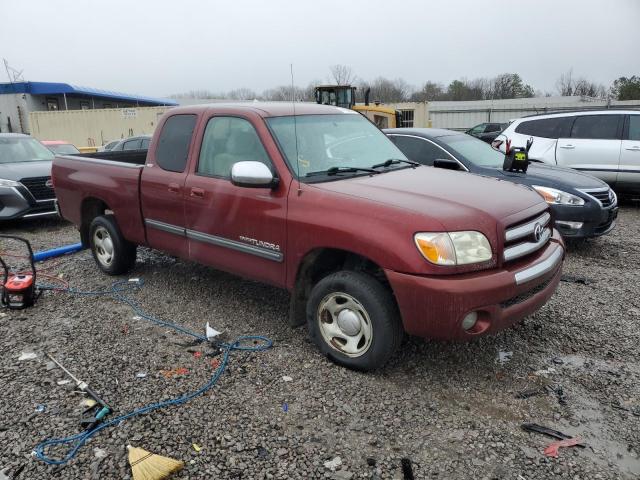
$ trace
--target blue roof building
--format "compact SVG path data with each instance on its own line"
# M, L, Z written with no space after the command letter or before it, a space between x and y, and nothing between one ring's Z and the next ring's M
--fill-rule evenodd
M174 106L179 104L175 100L136 95L62 83L44 82L15 82L11 83L0 83L0 132L9 132L30 133L29 122L29 113L35 111L97 109L160 106Z

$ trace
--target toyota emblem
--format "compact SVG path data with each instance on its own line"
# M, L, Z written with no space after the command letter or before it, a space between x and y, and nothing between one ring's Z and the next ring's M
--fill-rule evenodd
M54 184L53 186L53 181L50 179L48 179L47 181L46 179L45 186L49 188L53 188Z
M541 240L543 232L543 228L541 224L537 223L536 222L533 233L535 241L538 242Z

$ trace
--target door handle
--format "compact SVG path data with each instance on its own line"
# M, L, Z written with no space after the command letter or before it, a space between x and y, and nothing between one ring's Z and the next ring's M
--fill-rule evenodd
M204 198L204 193L205 193L203 189L195 187L192 187L190 191L190 196L193 197L200 198Z
M575 146L571 144L566 144L568 145L561 145L560 148L567 149L574 149L575 147Z
M180 192L180 188L179 184L175 183L170 183L168 186L168 191L174 193L178 193Z
M640 151L640 146L635 146L631 147L627 147L626 150L633 151Z

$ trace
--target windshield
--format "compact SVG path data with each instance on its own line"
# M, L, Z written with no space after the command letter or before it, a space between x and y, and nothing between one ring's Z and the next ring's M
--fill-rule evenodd
M450 135L438 137L437 140L445 144L454 156L459 156L476 165L481 166L495 168L502 168L504 161L504 154L493 149L488 143L466 134L461 134L457 135Z
M0 163L11 163L37 161L53 160L54 156L52 152L35 139L28 137L0 137Z
M78 149L73 145L71 144L57 144L55 145L49 145L48 147L53 153L61 155L72 154L76 154L80 153Z
M289 116L268 118L267 122L274 134L292 171L299 172L299 177L303 179L313 173L325 171L333 167L348 168L368 168L391 159L407 160L405 156L378 128L359 114L320 115L304 115L295 117ZM406 167L406 164L398 163L397 168Z

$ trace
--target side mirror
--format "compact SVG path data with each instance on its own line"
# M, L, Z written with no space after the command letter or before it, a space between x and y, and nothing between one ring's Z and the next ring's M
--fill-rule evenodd
M461 169L459 164L456 160L450 159L435 159L433 165L434 167L452 170L457 170Z
M233 185L241 187L256 188L275 188L278 184L278 179L274 177L270 169L263 163L255 161L242 161L233 164L231 171L231 181Z

